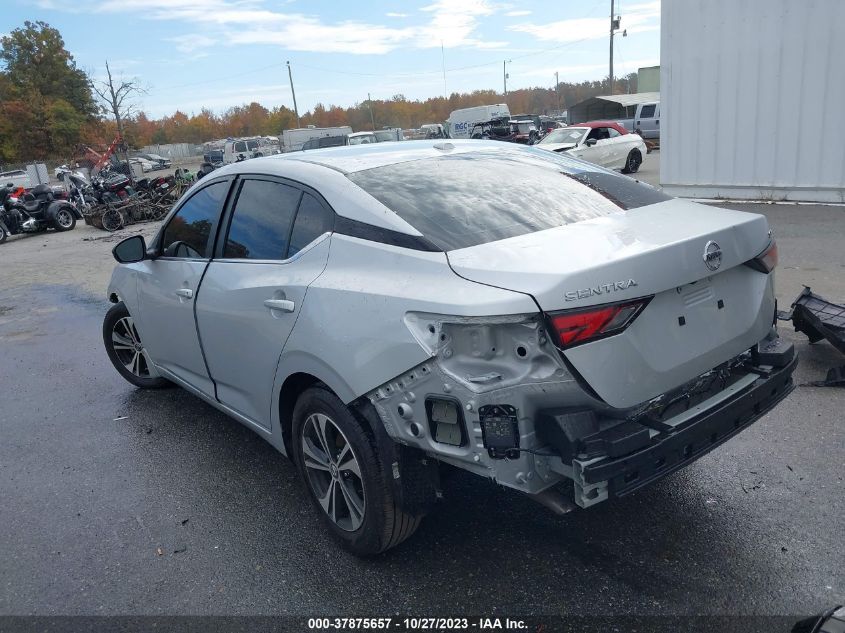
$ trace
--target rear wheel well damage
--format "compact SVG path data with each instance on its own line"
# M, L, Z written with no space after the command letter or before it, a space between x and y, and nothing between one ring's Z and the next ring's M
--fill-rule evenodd
M349 410L361 424L365 432L370 438L376 453L389 479L395 501L403 511L413 516L421 516L427 513L436 500L439 483L437 464L435 460L427 459L423 451L396 443L387 433L375 408L367 397L361 397L348 404ZM293 413L298 397L309 388L318 387L335 394L325 383L315 376L305 373L296 373L288 377L282 385L279 402L279 419L285 450L288 456L293 458Z
M292 432L293 412L296 402L301 394L310 387L320 386L330 391L316 376L305 373L295 373L286 378L280 390L279 405L279 418L282 437L286 454L292 459L294 454L291 439Z

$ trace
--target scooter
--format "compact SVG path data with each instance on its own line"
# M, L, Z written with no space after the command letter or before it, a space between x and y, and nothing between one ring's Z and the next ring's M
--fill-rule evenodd
M60 231L73 230L77 220L82 218L82 213L66 199L56 199L52 188L47 185L38 185L21 198L11 196L13 188L10 184L0 189L0 202L3 206L0 210L0 243L4 242L9 235L43 232L50 228Z

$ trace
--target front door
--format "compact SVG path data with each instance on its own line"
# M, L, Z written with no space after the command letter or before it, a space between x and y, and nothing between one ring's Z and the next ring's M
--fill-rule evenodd
M259 426L270 430L272 391L277 365L283 348L300 312L308 287L324 270L328 258L329 242L327 236L333 225L333 212L312 194L269 177L247 176L241 181L224 240L220 240L215 258L208 266L197 300L197 322L211 376L215 382L219 401Z
M229 179L210 184L192 195L169 221L163 232L158 244L160 256L140 263L138 279L140 318L135 324L153 362L208 396L214 397L214 388L207 371L196 329L194 313L194 302L208 262L213 234L230 185Z

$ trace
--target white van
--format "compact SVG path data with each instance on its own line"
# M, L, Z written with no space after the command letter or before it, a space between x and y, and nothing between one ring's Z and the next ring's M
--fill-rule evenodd
M262 156L273 152L267 151L261 147L261 141L257 138L250 138L246 139L238 139L225 142L223 160L224 164L230 164L238 161L239 156L243 156L243 160Z
M448 121L450 129L450 136L457 139L462 138L470 138L472 128L476 124L490 121L494 119L510 119L509 107L505 104L480 106L456 110L451 113Z

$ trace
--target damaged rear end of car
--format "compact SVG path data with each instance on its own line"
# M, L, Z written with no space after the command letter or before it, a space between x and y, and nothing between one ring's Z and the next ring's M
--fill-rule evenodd
M432 163L403 189L390 174L378 169L351 179L445 251L453 273L467 282L530 296L537 309L527 313L469 316L408 310L403 322L428 359L366 393L392 440L526 494L560 513L630 493L694 461L752 424L790 393L797 359L793 347L776 336L773 274L778 250L764 217L670 199L651 187L565 158L497 155L486 160L491 179L504 167L525 185L485 195L485 175L457 156ZM445 179L451 198L426 190L426 179ZM471 206L461 204L459 196L470 176L475 188ZM559 483L571 483L571 494L562 494Z

